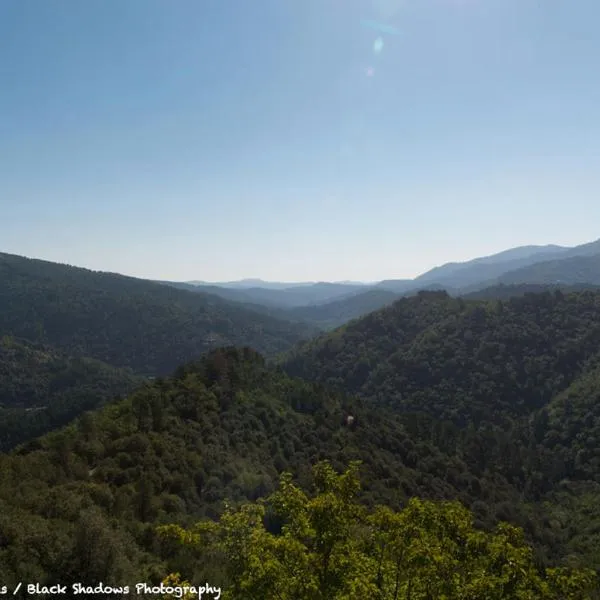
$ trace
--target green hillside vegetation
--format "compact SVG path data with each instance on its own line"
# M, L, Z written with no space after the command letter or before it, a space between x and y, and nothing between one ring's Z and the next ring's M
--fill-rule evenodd
M284 351L314 331L301 324L287 322L254 312L214 296L177 289L169 286L109 273L100 273L78 268L0 253L0 333L48 345L69 355L92 357L117 367L128 367L143 375L169 374L179 365L194 359L212 348L224 345L248 345L268 355Z
M283 367L292 375L319 381L403 412L421 412L463 426L485 422L496 425L507 424L514 418L525 416L542 407L580 375L586 363L600 349L600 293L586 292L567 294L557 293L528 294L505 301L471 301L449 297L445 292L421 292L417 297L402 299L393 305L304 344L286 359Z
M466 293L459 295L466 300L507 300L513 297L522 296L526 294L538 294L549 291L551 292L560 291L563 293L568 293L584 291L600 291L600 285L589 284L587 283L568 285L558 283L544 284L539 284L522 283L520 284L500 284L472 292Z
M544 508L544 520L556 538L564 539L568 555L586 555L589 564L600 567L600 454L600 419L598 393L600 386L600 293L589 291L567 294L558 291L526 295L504 301L467 301L442 294L421 293L417 298L406 299L308 343L285 359L284 370L358 395L369 405L384 406L401 416L412 441L426 441L448 456L460 458L474 477L489 476L520 492L520 502ZM519 502L503 506L494 516L509 521ZM477 511L479 504L470 505Z
M25 578L43 582L102 582L116 585L126 580L161 582L167 572L191 573L209 580L221 576L220 563L200 562L186 549L178 551L155 534L156 525L173 523L188 527L201 518L218 518L227 499L234 509L248 501L253 502L275 491L281 473L289 469L304 490L310 489L312 464L328 459L338 472L356 460L361 460L364 487L358 498L367 508L381 503L399 511L413 496L434 500L458 500L473 510L477 526L489 530L501 519L523 527L528 540L535 545L535 564L592 565L595 551L576 537L592 533L573 529L574 518L560 519L560 507L525 501L521 488L491 468L492 460L481 452L483 434L445 430L443 424L414 423L384 408L371 407L357 398L343 396L318 385L293 379L266 365L263 358L250 349L222 349L176 371L175 376L147 383L127 398L85 415L66 428L30 442L0 460L0 579L10 585ZM511 459L517 461L535 458L535 451L521 445L512 449ZM526 461L513 467L533 478L544 476Z
M395 512L381 505L369 511L357 501L360 484L356 464L340 476L325 462L314 467L313 494L307 494L293 482L289 474L282 476L279 489L264 502L243 505L238 511L228 508L218 523L200 522L190 532L170 525L160 529L166 538L178 540L196 552L200 562L217 558L224 568L219 587L225 589L224 600L254 599L259 600L358 600L363 598L392 599L511 600L568 600L598 598L597 576L592 570L539 569L521 531L507 524L498 524L493 532L487 533L474 528L472 515L458 503L433 503L413 498L403 510Z
M95 409L118 396L127 395L144 382L144 378L135 375L129 370L112 367L97 360L64 356L50 348L15 340L5 335L0 341L0 451L7 451L15 446L66 424L84 412Z

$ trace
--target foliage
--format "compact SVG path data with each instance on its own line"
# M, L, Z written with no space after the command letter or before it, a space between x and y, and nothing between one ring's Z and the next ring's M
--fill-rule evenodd
M554 293L530 294L505 301L477 302L451 298L444 292L423 292L414 298L407 298L306 344L287 358L283 366L292 375L321 382L405 412L424 412L438 419L451 421L461 427L486 422L496 425L509 425L514 418L528 415L541 408L580 375L586 361L598 352L600 340L600 293L585 292L565 295L558 291Z
M139 374L151 376L168 374L178 366L192 360L214 347L231 344L251 346L266 354L277 353L287 349L313 331L302 324L295 324L257 313L212 295L192 292L157 283L109 273L103 273L0 253L0 335L8 334L34 342L49 345L69 355L91 357L117 367L129 367Z
M525 544L523 532L503 522L489 533L474 529L472 515L457 502L437 503L413 499L398 513L380 505L370 512L355 499L360 486L355 463L343 475L337 475L328 463L318 463L313 470L316 493L310 496L292 482L291 474L281 476L279 489L263 502L247 504L236 510L228 508L217 523L199 523L193 532L172 526L159 529L162 535L201 549L201 553L216 553L225 565L225 599L274 600L356 600L368 597L380 599L410 598L414 600L442 599L449 600L543 600L589 599L599 591L596 574L590 570L550 569L541 572L534 563L532 549ZM280 519L275 531L269 529L267 517Z
M216 350L198 362L179 368L173 377L151 381L123 400L111 403L101 410L85 414L69 427L28 443L10 455L0 456L0 502L5 520L0 522L0 538L12 541L0 549L3 581L18 581L24 571L34 573L40 581L50 581L61 573L80 572L80 580L90 579L99 571L108 542L90 549L90 566L81 565L73 539L89 527L79 522L86 511L93 511L99 531L125 551L115 555L122 571L135 573L139 580L162 581L166 568L184 573L190 566L190 556L158 543L151 532L157 524L175 522L185 526L199 518L217 518L227 500L235 507L246 501L255 501L273 491L281 471L293 470L304 489L310 484L309 466L327 458L337 469L355 460L363 460L365 486L359 500L366 506L384 503L397 510L413 496L442 500L458 499L474 508L479 523L490 528L501 515L525 527L538 552L560 562L565 556L565 539L545 523L542 511L522 503L521 491L492 472L472 473L473 460L443 453L433 442L411 434L400 416L310 383L292 379L266 365L263 358L248 348ZM34 532L41 554L28 553ZM203 561L202 569L218 570L218 562ZM575 561L588 560L583 546ZM355 417L350 426L345 417Z
M500 520L522 528L537 567L600 567L600 480L598 390L600 386L600 294L553 292L499 301L469 301L438 293L422 293L349 324L298 349L279 366L266 364L264 358L249 348L222 348L177 369L172 377L147 381L125 399L84 414L66 428L29 442L0 459L0 579L11 583L25 578L48 582L69 578L96 581L110 571L116 585L120 577L160 583L167 571L185 573L192 577L225 577L219 556L206 557L198 564L188 549L175 547L155 537L155 526L172 522L186 527L199 518L217 519L227 500L234 511L273 492L281 471L293 471L300 489L308 490L311 466L327 458L338 471L355 460L362 460L364 485L356 497L365 511L383 503L393 512L405 507L411 498L459 501L472 512L476 527L490 533ZM0 353L4 402L10 411L53 404L59 420L103 402L133 375L82 357L67 343L71 356L58 349L66 328L59 329L53 347L5 338ZM133 347L132 362L166 356L161 346L142 348L144 340L131 337L121 346L110 335L105 340L116 360ZM99 321L95 321L88 349L103 341ZM143 319L152 319L152 294L141 302ZM70 302L87 302L92 296L64 291ZM266 511L269 532L276 533L279 517ZM28 437L34 429L16 426L13 434ZM118 281L114 290L103 288L105 297L122 290ZM165 328L167 351L175 343ZM156 362L166 367L177 356ZM76 290L83 290L78 271Z
M84 412L95 409L117 396L126 395L143 383L142 378L125 369L118 369L92 359L67 357L51 348L15 340L5 335L0 341L0 451L5 451L66 424Z

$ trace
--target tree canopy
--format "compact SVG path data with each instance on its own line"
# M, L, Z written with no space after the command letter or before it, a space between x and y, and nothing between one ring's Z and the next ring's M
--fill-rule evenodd
M588 600L599 595L596 574L591 570L538 569L521 530L505 523L498 524L493 532L483 532L473 527L473 516L458 502L437 503L414 498L398 513L381 505L369 511L356 500L360 485L357 462L339 476L327 462L320 462L313 468L314 494L308 494L294 483L289 472L282 475L278 490L265 500L227 509L218 522L200 522L191 531L175 526L165 526L160 529L162 535L195 548L198 558L216 556L224 567L221 582L225 600L358 600L362 598L428 600Z

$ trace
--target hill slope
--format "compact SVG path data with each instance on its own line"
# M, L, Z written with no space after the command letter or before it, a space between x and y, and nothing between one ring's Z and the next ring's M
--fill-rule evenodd
M513 297L522 296L526 294L560 291L563 293L568 293L584 291L600 291L600 285L589 284L587 283L568 285L557 283L547 284L525 283L519 284L499 284L486 288L472 292L461 294L461 297L466 300L507 300Z
M489 303L450 298L445 292L422 292L417 297L402 299L392 305L307 343L286 360L284 367L289 374L326 383L403 411L419 411L460 424L485 420L496 423L502 418L519 416L542 406L577 377L585 361L600 350L600 293L586 292L565 295L560 292L525 296L508 300Z
M159 581L167 571L188 571L194 556L183 555L171 546L161 546L154 533L155 524L176 522L187 525L203 516L216 517L226 497L234 503L256 499L274 490L279 472L290 468L303 487L310 482L310 464L329 458L338 471L355 459L363 459L364 503L382 502L399 509L411 495L437 499L459 499L474 510L480 524L490 526L499 518L525 526L541 555L565 558L565 543L574 536L558 518L552 524L543 518L549 511L541 505L529 505L523 501L523 487L510 482L494 462L498 458L480 450L488 442L483 433L461 433L440 423L418 422L309 383L291 379L266 365L261 357L249 349L225 349L212 352L197 363L180 368L173 377L148 384L126 399L84 416L66 429L36 440L11 455L0 456L0 538L9 542L0 546L0 577L10 586L26 574L38 581L84 581L122 584L124 580ZM508 439L512 453L497 451L500 458L527 451L527 446ZM519 473L530 467L529 477L539 473L519 458ZM214 566L199 564L200 574L209 577ZM583 553L573 559L580 562L590 561ZM355 421L348 426L346 416L352 415Z
M567 285L585 284L600 285L600 253L591 255L573 256L556 260L546 261L524 268L508 272L501 276L498 281L503 284L519 284L523 283L542 284L554 284L559 283Z
M218 345L229 344L249 345L266 354L274 354L290 348L294 343L312 333L312 329L257 313L214 296L178 289L165 285L109 273L100 273L79 268L0 253L0 334L10 334L23 339L47 344L70 355L92 357L115 366L129 367L140 374L151 375L169 373L179 365Z
M84 412L95 409L118 396L126 395L143 383L144 379L125 369L118 369L93 359L68 357L52 349L14 340L5 335L0 341L0 451L7 451L15 446L66 424Z
M434 268L418 277L414 280L422 283L431 282L440 283L457 287L462 287L491 279L511 270L536 263L551 258L566 255L568 248L551 245L546 246L526 246L510 249L490 256L482 257L460 263L450 263Z
M448 290L461 290L465 292L478 290L499 283L552 283L557 279L564 279L556 276L553 280L541 278L535 267L539 264L576 257L600 254L600 240L592 242L572 247L565 247L553 245L541 246L526 246L510 249L491 256L481 257L462 263L449 263L433 269L419 276L413 281L417 284L434 283ZM596 279L580 278L574 279L564 278L566 283L595 283ZM519 271L522 275L516 278L504 277L507 273Z
M393 302L398 298L398 294L384 289L371 289L367 291L353 294L349 297L314 306L300 307L287 310L285 314L291 319L311 323L325 329L331 329L339 326L349 321L362 316Z

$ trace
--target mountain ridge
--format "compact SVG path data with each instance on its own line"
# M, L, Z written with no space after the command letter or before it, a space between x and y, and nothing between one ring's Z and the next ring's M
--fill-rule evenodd
M180 289L150 281L0 253L0 332L31 341L45 344L71 355L95 358L113 366L132 368L137 374L154 375L168 373L178 365L195 358L211 348L225 344L251 345L268 355L280 352L313 333L314 329L306 325L276 318L227 301L218 296Z
M351 297L354 292L364 292L374 289L381 289L401 294L422 289L444 289L451 293L458 295L475 291L501 283L500 278L510 272L554 259L570 258L576 256L587 256L600 253L600 239L592 242L570 247L553 244L520 246L489 255L462 262L450 262L433 268L411 279L387 279L376 282L299 282L295 283L273 282L264 282L259 279L251 279L215 284L193 282L197 287L197 291L204 290L221 296L229 300L247 303L263 304L272 308L291 308L324 304L345 297ZM536 283L519 281L519 283Z

